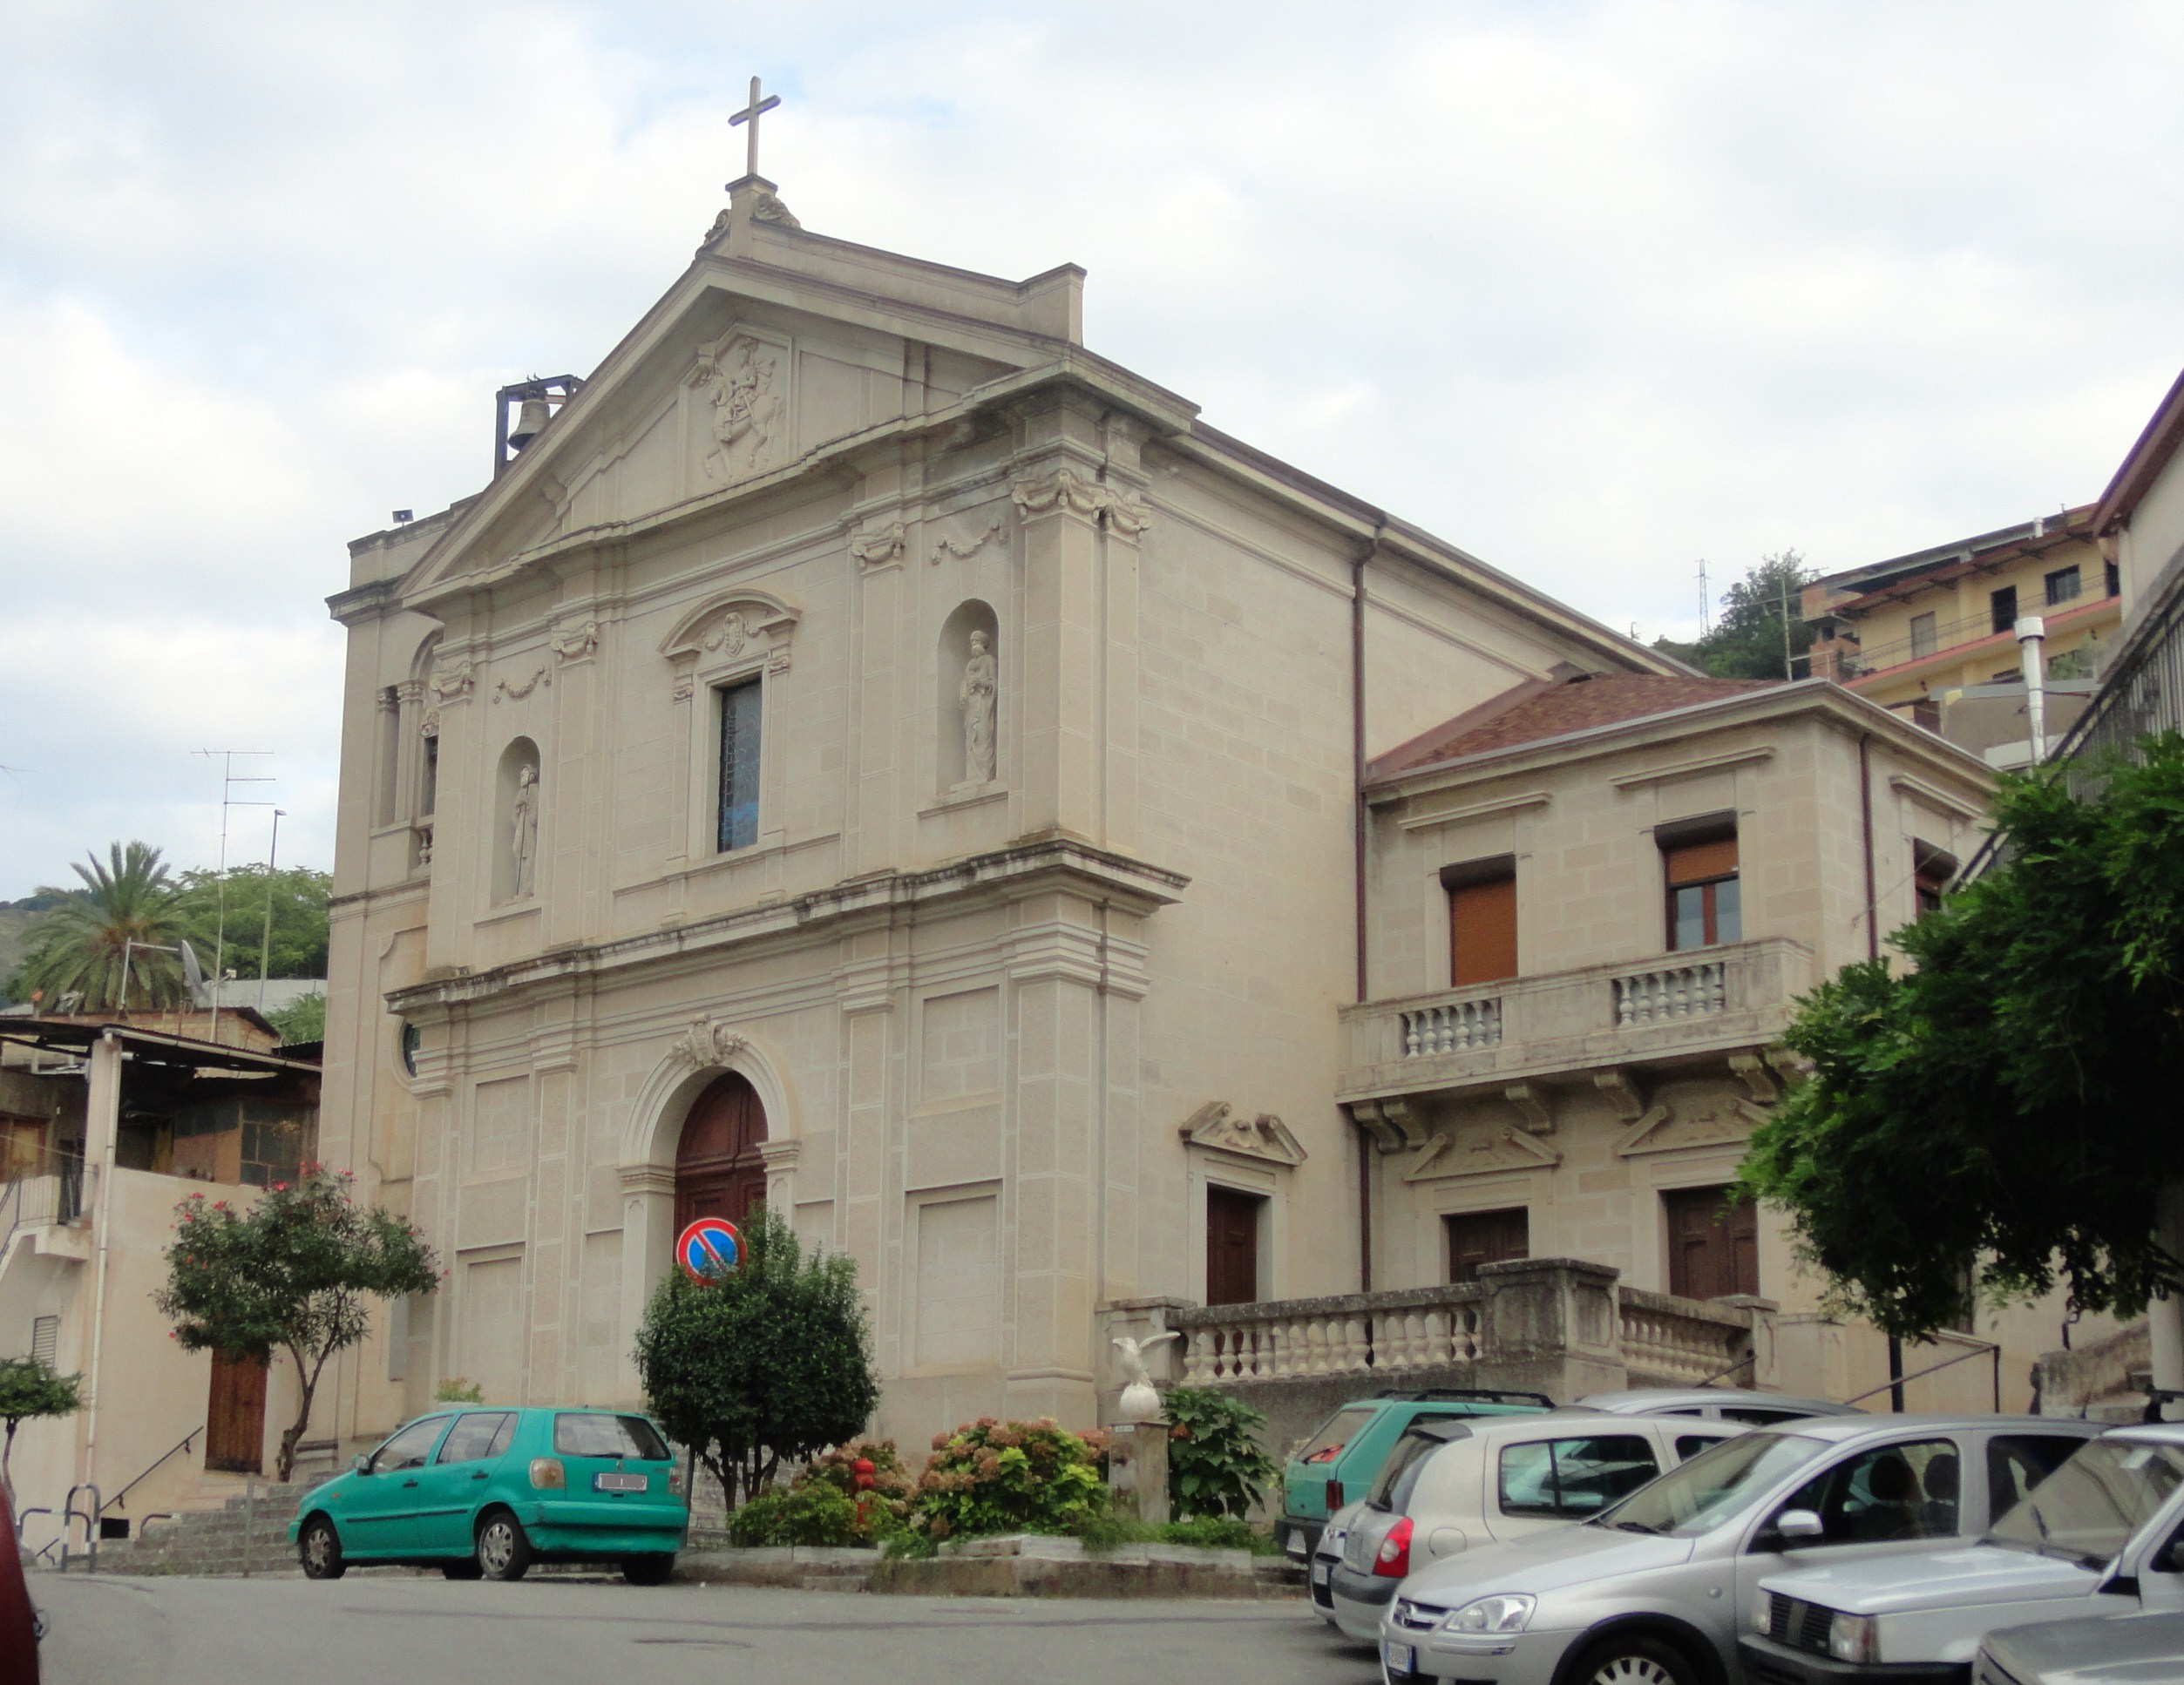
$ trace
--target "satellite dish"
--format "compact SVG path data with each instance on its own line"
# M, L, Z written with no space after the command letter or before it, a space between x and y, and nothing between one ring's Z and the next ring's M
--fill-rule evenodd
M201 991L205 981L204 971L193 947L186 938L179 941L179 947L186 983L193 994Z

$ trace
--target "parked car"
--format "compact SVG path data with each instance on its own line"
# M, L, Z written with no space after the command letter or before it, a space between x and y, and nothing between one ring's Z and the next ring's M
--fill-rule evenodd
M1420 1391L1388 1391L1340 1405L1288 1461L1285 1471L1283 1513L1275 1525L1276 1541L1294 1559L1311 1560L1330 1515L1362 1498L1387 1455L1405 1430L1421 1418L1466 1418L1539 1413L1553 1408L1553 1400L1541 1393L1494 1390L1440 1389Z
M1560 1527L1598 1512L1667 1469L1747 1430L1734 1423L1557 1411L1546 1415L1494 1421L1428 1419L1413 1424L1387 1459L1364 1503L1346 1527L1341 1557L1327 1566L1326 1603L1339 1628L1354 1638L1373 1642L1399 1583L1416 1567L1467 1550ZM1315 1600L1319 1598L1322 1560L1315 1557L1312 1573Z
M2184 1614L2129 1614L2031 1624L1991 1631L1982 1642L1971 1670L1971 1685L2167 1685L2184 1677Z
M1867 1413L1854 1405L1744 1389L1702 1387L1688 1389L1646 1388L1591 1395L1568 1407L1578 1411L1662 1416L1689 1416L1740 1422L1751 1426L1763 1426L1815 1417L1862 1415Z
M664 1583L688 1531L688 1510L681 1473L658 1427L642 1415L596 1410L471 1408L435 1412L404 1425L352 1468L306 1495L288 1531L307 1578L333 1580L356 1562L437 1565L449 1579L519 1580L534 1561L614 1562L633 1584Z
M1794 1567L1859 1557L1924 1553L1983 1534L1996 1507L2004 1509L2099 1428L2092 1424L2025 1416L1821 1417L1741 1434L1675 1468L1589 1521L1443 1559L1403 1581L1381 1627L1382 1668L1397 1685L1453 1677L1489 1685L1564 1685L1570 1680L1695 1685L1736 1674L1740 1628L1760 1599L1760 1582ZM1893 1483L1897 1463L1915 1477L1901 1499Z
M2143 1611L2184 1614L2184 1424L2120 1428L2082 1445L1975 1544L1901 1563L1841 1563L1764 1577L1765 1599L1740 1643L1747 1677L1767 1685L1810 1685L1821 1681L1964 1681L1982 1638L1991 1627Z
M15 1546L16 1526L4 1488L0 1488L0 1540L4 1540L5 1548L0 1548L0 1680L37 1685L39 1678L38 1641L42 1630L38 1616L30 1599L18 1550Z

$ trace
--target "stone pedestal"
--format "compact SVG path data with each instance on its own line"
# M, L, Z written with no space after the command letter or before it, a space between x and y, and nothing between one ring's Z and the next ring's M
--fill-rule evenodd
M1116 1425L1110 1433L1109 1481L1115 1512L1153 1525L1165 1524L1170 1518L1168 1493L1169 1428L1165 1424L1156 1422Z

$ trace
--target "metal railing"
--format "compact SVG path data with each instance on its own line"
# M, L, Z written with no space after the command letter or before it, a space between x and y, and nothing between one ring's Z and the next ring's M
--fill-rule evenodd
M107 1509L124 1506L127 1494L176 1454L187 1453L194 1439L206 1431L206 1424L193 1429L176 1445L162 1454L117 1492L113 1498L100 1504L99 1513L102 1518Z

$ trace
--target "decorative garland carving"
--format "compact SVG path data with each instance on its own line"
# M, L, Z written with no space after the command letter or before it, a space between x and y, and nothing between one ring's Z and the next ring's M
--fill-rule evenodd
M433 695L442 703L451 702L469 695L474 685L474 667L468 660L458 660L434 667L429 684Z
M558 633L552 639L552 647L557 658L565 664L591 655L596 648L599 637L599 626L595 621L587 620L574 627Z
M1150 524L1150 511L1142 501L1122 493L1103 484L1085 479L1071 469L1066 467L1041 478L1016 482L1012 490L1012 498L1026 518L1058 511L1098 518L1103 516L1110 528L1125 537L1135 538Z
M967 540L960 541L944 536L938 540L928 559L936 565L946 556L953 556L960 559L967 559L1001 532L1002 522L997 515L988 524L983 531Z
M505 679L497 681L492 700L497 705L504 695L512 700L523 700L542 684L551 686L551 678L546 668L542 667L537 670L526 680L514 684Z
M850 545L851 553L865 566L877 566L899 559L906 549L905 528L901 521L895 521L880 529L853 538Z

